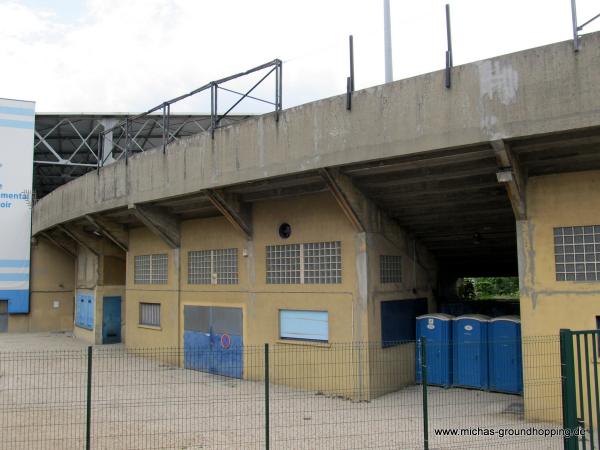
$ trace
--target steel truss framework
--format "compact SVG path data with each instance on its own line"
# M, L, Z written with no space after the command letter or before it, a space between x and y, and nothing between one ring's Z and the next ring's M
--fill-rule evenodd
M164 152L168 144L184 137L210 131L213 137L216 129L244 120L248 115L232 114L233 110L245 99L251 99L274 106L276 121L282 108L282 62L277 59L247 71L211 82L189 93L165 102L141 114L113 113L88 114L46 113L36 114L34 145L34 198L41 198L61 185L90 171L135 153L162 147ZM170 108L172 104L206 90L211 92L211 114L187 114L171 113ZM239 92L223 85L227 82L259 72L262 76L247 92ZM275 74L275 101L264 100L250 94L271 75ZM219 113L218 97L219 89L240 96L224 113Z
M97 168L100 161L99 135L103 131L125 120L130 115L123 113L93 114L37 113L34 134L34 191L36 198L41 198L61 185ZM154 114L144 118L130 121L130 144L140 152L161 146L163 140L162 123L162 115ZM171 114L168 129L171 140L175 140L210 130L211 118L210 114ZM125 148L125 133L123 129L115 129L112 135L116 151ZM230 115L224 120L223 125L228 125L245 119L249 115Z

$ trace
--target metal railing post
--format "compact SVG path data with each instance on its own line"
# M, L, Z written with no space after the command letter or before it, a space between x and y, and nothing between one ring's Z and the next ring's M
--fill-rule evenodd
M560 336L561 377L562 385L563 428L570 431L571 436L564 436L564 450L578 450L578 438L574 433L579 427L577 416L577 411L575 387L574 353L573 348L573 335L570 329L560 329Z
M264 376L265 398L265 446L266 450L269 450L270 446L270 416L269 405L270 401L269 396L269 345L267 342L264 346Z
M166 103L163 103L162 114L162 140L163 154L167 153L166 152L167 140L168 133L167 135L167 110Z
M355 88L354 73L354 54L353 37L351 34L349 37L349 63L350 75L347 79L347 92L346 109L351 111L352 105L352 94Z
M423 415L423 446L424 450L429 450L429 435L428 412L427 384L427 374L426 351L426 338L421 336L420 341L421 363L422 385L422 393Z
M446 22L447 42L446 61L445 80L445 84L446 88L451 88L451 72L453 65L452 45L451 34L450 9L450 4L445 4Z
M129 152L129 119L127 116L125 124L125 135L126 133L125 140L125 158L126 164L128 164Z
M576 4L576 0L571 0L572 27L573 35L573 41L574 51L577 52L579 51L579 37L577 19Z
M91 415L92 393L92 370L93 350L92 346L88 346L87 353L87 382L86 405L86 447L85 445L86 450L90 450L91 446Z

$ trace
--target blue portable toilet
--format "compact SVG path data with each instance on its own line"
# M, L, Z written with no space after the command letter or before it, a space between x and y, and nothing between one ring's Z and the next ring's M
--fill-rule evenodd
M483 389L487 389L489 384L488 369L488 330L489 316L474 314L460 316L453 319L453 386Z
M489 344L489 387L491 390L508 393L519 394L523 392L522 355L521 338L521 328L520 319L516 316L502 316L490 320L488 328Z
M423 336L426 340L426 351L427 383L435 385L448 386L452 385L452 354L451 350L452 328L452 322L453 316L446 314L439 313L422 315L416 318L416 379L418 383L422 383L421 362L421 339Z

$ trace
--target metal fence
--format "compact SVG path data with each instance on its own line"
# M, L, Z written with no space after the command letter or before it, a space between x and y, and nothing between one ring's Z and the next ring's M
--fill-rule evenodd
M190 360L189 349L129 349L116 345L66 351L4 352L0 354L0 448L7 449L265 449L373 449L509 448L532 449L563 448L563 439L558 433L562 420L560 347L558 337L523 339L524 396L482 390L430 384L435 369L426 353L441 350L430 344L419 347L414 341L383 346L379 343L322 344L316 343L279 343L242 349L243 380L184 368ZM211 353L207 350L194 350L194 357L221 358L224 353ZM417 384L415 372L421 362L421 382ZM225 361L213 361L216 368Z

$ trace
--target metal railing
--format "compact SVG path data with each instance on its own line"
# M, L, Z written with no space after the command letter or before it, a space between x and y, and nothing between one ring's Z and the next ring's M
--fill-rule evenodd
M107 163L123 158L127 161L130 155L135 152L143 152L145 148L137 143L136 138L145 130L146 122L135 132L132 124L148 119L152 115L159 114L162 120L153 122L157 125L162 129L162 148L165 153L167 145L177 139L177 131L170 132L171 105L203 92L210 91L211 101L210 124L209 131L213 138L216 130L222 127L232 111L245 99L250 99L274 106L275 120L279 121L279 115L282 109L282 60L276 59L246 71L210 82L188 93L164 102L140 114L129 117L112 127L99 132L99 148L98 169ZM227 82L259 72L264 72L263 76L245 92L240 92L224 86ZM274 73L275 80L274 101L267 100L251 95L254 90L269 78ZM240 96L237 100L222 113L219 113L219 90ZM118 139L113 139L113 134L118 131Z

